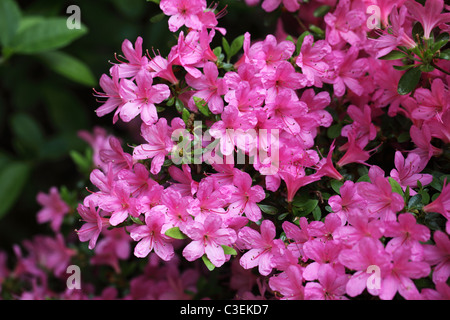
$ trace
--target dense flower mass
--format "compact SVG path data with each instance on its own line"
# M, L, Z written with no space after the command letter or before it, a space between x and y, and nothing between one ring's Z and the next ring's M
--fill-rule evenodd
M25 256L19 246L14 247L18 262L14 271L7 268L0 254L0 284L8 285L18 279L33 278L31 287L13 298L72 298L177 299L198 297L198 280L206 269L231 268L228 284L237 298L299 299L351 299L357 297L387 299L449 299L450 242L450 186L447 182L450 136L450 84L449 13L442 0L426 0L424 7L414 0L303 1L283 0L244 1L250 6L260 5L265 12L279 11L294 17L298 25L279 24L278 31L259 39L245 31L230 43L225 39L226 27L218 24L224 12L202 0L160 0L159 5L177 39L167 56L144 54L143 39L123 40L123 57L100 80L101 91L95 95L103 99L95 112L101 117L110 116L113 123L139 121L141 140L125 142L99 128L79 135L88 142L94 154L86 195L72 208L62 200L56 188L37 196L43 208L38 214L38 223L50 223L56 237L43 237L24 244L30 255ZM128 281L124 293L106 285L101 293L89 287L57 293L50 289L44 269L61 278L62 268L77 262L108 267ZM70 216L80 217L80 223L73 223L80 242L88 242L88 249L68 249L61 233L61 223ZM125 264L142 263L143 267L129 267ZM223 45L212 48L218 38Z

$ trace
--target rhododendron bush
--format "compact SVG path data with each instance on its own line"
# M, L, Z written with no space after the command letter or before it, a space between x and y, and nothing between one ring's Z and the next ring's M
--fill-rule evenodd
M450 299L450 189L449 178L450 140L450 8L441 0L312 0L245 0L245 4L277 16L277 28L260 39L243 29L238 37L231 38L220 18L233 14L232 7L203 0L155 0L177 42L167 55L143 46L143 38L124 39L120 51L106 68L94 92L98 102L95 113L115 124L134 126L137 133L133 139L124 139L99 126L78 134L90 146L88 154L74 157L80 168L89 170L82 186L53 187L36 195L42 208L37 214L37 223L48 224L54 235L40 235L14 247L17 263L9 268L6 255L0 255L0 280L3 298L36 299L299 299ZM78 287L66 286L68 265L79 266L82 280Z

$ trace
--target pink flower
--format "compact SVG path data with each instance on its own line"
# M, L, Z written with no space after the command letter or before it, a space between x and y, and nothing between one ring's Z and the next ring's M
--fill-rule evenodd
M335 148L335 140L333 140L332 145L331 143L330 149L326 158L321 159L317 166L317 173L320 177L322 175L330 177L336 180L342 180L343 176L338 172L333 163L332 156L333 152Z
M168 86L164 84L159 84L153 85L153 78L149 72L142 72L137 74L136 79L136 83L127 79L121 80L120 94L125 103L122 106L120 112L120 116L123 121L128 122L130 121L140 114L141 118L145 124L149 125L157 122L158 118L155 104L160 103L170 96L170 91Z
M170 188L178 191L185 196L189 195L193 196L197 192L199 183L192 178L190 166L186 164L182 164L182 170L175 166L170 166L168 170L170 175L177 183L173 183Z
M174 255L174 248L170 242L170 238L161 233L162 228L165 221L165 217L167 208L161 205L153 207L145 217L145 225L138 226L131 230L130 236L134 241L139 241L135 248L134 253L136 257L143 258L145 257L153 250L162 260L167 261L171 260Z
M348 0L339 1L337 6L334 12L330 12L325 15L324 20L326 24L326 39L333 47L343 41L347 42L353 46L361 42L363 38L361 29L360 28L366 21L366 16L363 11L355 10L350 10L351 2Z
M281 64L285 61L289 59L295 50L295 45L290 41L285 40L278 43L276 38L272 35L267 35L264 41L259 41L255 43L249 48L247 56L250 60L249 62L253 65L257 66L263 73L268 72L274 71Z
M120 89L119 78L119 65L115 65L110 69L111 78L105 74L102 75L100 79L100 85L104 92L105 93L100 93L96 92L96 97L106 98L107 100L98 108L95 111L98 117L101 117L112 112L117 108L113 118L113 123L116 123L119 118L119 113L121 108L124 103L119 93Z
M444 186L440 194L434 201L423 207L423 210L427 212L436 212L441 214L447 219L446 228L446 232L450 234L450 183L446 185L446 178L444 181Z
M205 254L210 261L217 267L222 266L226 261L226 256L222 247L222 245L231 246L236 240L236 234L234 230L229 228L223 228L222 223L222 219L217 214L210 214L204 221L203 223L195 222L187 226L185 230L187 236L193 240L183 250L182 255L189 261L193 261L201 257Z
M126 170L121 170L118 174L118 179L126 181L130 188L130 191L133 197L139 197L146 194L150 190L155 186L159 186L157 182L150 177L148 169L141 163L135 163L132 170L124 169Z
M62 277L66 272L67 268L71 261L72 257L76 255L76 250L71 248L67 247L64 237L61 233L57 233L55 237L40 235L35 236L33 240L25 240L24 245L33 256L35 260L36 265L51 270L56 277Z
M444 0L427 0L424 7L419 3L415 1L407 1L405 4L413 18L421 23L424 30L424 38L429 40L432 30L438 25L450 22L450 13L442 13L444 6Z
M369 278L373 273L367 272L369 267L376 266L380 269L380 277L383 277L385 273L389 271L390 255L386 253L382 244L379 240L369 237L365 237L358 242L352 249L345 249L340 252L339 260L345 267L356 271L349 280L346 285L346 292L349 296L354 297L360 295L364 290L367 287L369 293L373 295L378 295L380 290L375 287L367 286Z
M425 161L421 161L419 154L414 153L410 153L405 160L400 151L396 151L394 161L396 169L391 169L390 176L396 180L402 187L405 190L408 185L411 188L417 188L417 181L420 181L423 186L427 185L432 182L433 177L429 174L419 174L424 168ZM409 194L414 195L415 193L412 189Z
M104 234L104 238L100 240L96 246L95 251L95 255L90 259L91 264L96 265L108 265L112 267L116 273L120 273L120 267L119 260L125 260L129 258L131 250L130 243L132 239L131 239L129 235L125 230L125 228L113 228L115 229L107 230Z
M285 168L280 168L279 173L278 171L279 176L283 179L286 184L287 188L287 201L292 202L298 190L302 187L309 184L321 179L321 176L313 174L309 175L306 175L305 168L301 167L290 166Z
M70 207L62 200L58 190L56 187L51 187L48 194L42 193L44 192L39 192L37 196L37 202L44 207L38 211L37 215L37 219L38 223L43 223L50 222L50 225L53 231L57 232L60 228L63 221L65 215L70 211Z
M414 261L422 261L423 249L421 242L425 242L429 240L430 236L430 231L426 226L417 223L415 217L410 213L405 213L398 216L398 221L390 221L385 223L385 229L384 236L393 238L386 244L386 252L393 252L401 247L411 249L411 259Z
M340 218L343 224L347 221L348 215L356 211L359 212L364 206L364 200L356 191L355 182L348 180L339 188L340 195L334 195L329 198L328 202L334 213L336 213Z
M410 256L411 252L408 248L400 247L395 251L393 253L391 266L386 273L381 276L382 278L380 285L379 297L383 300L392 300L398 290L400 295L406 299L411 299L415 300L419 298L419 293L414 283L411 279L419 279L428 276L431 270L428 263L419 261L411 261Z
M354 105L350 105L347 110L348 114L353 121L353 123L349 125L344 126L342 129L341 135L346 137L351 130L354 134L356 139L355 143L362 149L372 140L376 138L377 132L375 125L372 122L372 111L370 106L365 104L363 108L360 108ZM346 145L342 145L340 149L345 151Z
M312 239L313 239L313 236L309 234L309 227L307 219L304 217L300 217L299 221L299 225L297 225L288 221L283 222L282 227L285 233L287 238L291 240L288 246L288 249L293 252L298 252L296 256L301 257L305 261L309 258L306 258L303 249L303 244Z
M82 220L85 222L80 229L76 231L81 242L89 241L89 249L92 250L95 246L98 238L101 232L105 227L109 226L109 219L101 216L105 212L100 212L100 209L96 209L93 203L94 202L90 202L89 207L79 204L77 210L80 215Z
M414 125L410 129L410 133L411 139L416 146L411 152L418 154L421 160L420 166L425 167L430 159L434 156L440 155L442 153L442 149L437 148L431 144L431 139L432 139L430 127L425 123L420 128Z
M196 199L198 202L198 210L194 210L190 213L195 217L195 221L202 222L211 214L216 214L221 215L225 220L226 216L226 211L224 208L228 203L228 201L231 195L232 186L217 186L213 177L209 177L201 180L199 184L198 190L196 195Z
M274 240L276 233L275 226L271 220L263 220L260 227L260 233L249 227L243 227L238 234L238 238L243 247L250 250L245 253L240 259L241 266L245 269L250 269L258 266L258 270L260 274L265 276L269 275L272 270L276 265L274 257L277 251L275 244L277 240Z
M274 101L282 89L288 89L293 95L295 90L305 87L306 82L304 76L301 74L296 72L292 64L286 61L281 61L274 70L271 70L265 73L264 74L262 79L264 87L267 91L266 100Z
M375 149L367 151L360 147L357 143L356 137L354 132L349 132L347 137L349 142L344 145L348 148L347 149L344 155L338 160L337 165L340 167L344 166L350 163L358 163L362 164L367 165L366 161L370 158L371 154Z
M434 283L447 282L450 275L450 241L448 235L443 232L439 230L436 230L433 235L434 245L426 244L423 245L424 249L424 260L434 267L433 270L433 274L432 278Z
M110 148L101 149L99 153L100 158L103 163L107 164L111 163L111 167L108 167L108 170L111 170L113 175L115 175L120 171L124 169L131 169L133 164L132 156L124 151L122 147L119 139L113 136L109 137L109 144ZM102 167L106 170L106 165Z
M157 123L150 125L142 124L141 130L141 134L148 143L140 145L134 148L133 155L133 159L138 160L147 159L152 158L151 169L151 174L156 174L160 171L166 155L172 150L173 142L170 136L169 127L165 118L160 118Z
M218 114L223 112L224 105L222 96L226 93L227 89L226 84L224 79L218 77L218 70L216 64L209 61L204 64L203 70L204 74L197 78L192 76L188 74L186 77L186 81L189 86L196 90L193 96L199 98L203 99L208 106L209 110L214 114ZM193 99L189 102L192 103L190 108L195 110L194 103Z
M359 51L357 47L352 46L344 52L342 51L332 51L332 59L330 59L330 64L333 63L334 69L333 76L329 78L324 78L322 81L333 84L334 94L339 97L342 97L345 93L347 87L349 89L358 96L362 96L365 90L361 83L360 79L364 76L368 68L367 58L362 58L358 59Z
M186 25L186 27L198 30L200 30L202 26L199 16L206 8L206 1L202 0L196 0L192 1L188 0L161 0L160 7L164 14L170 16L169 21L169 31L176 32L181 26Z
M440 78L436 78L431 85L431 90L424 88L418 88L414 93L414 97L418 103L419 107L414 110L411 115L413 119L425 120L436 119L440 122L442 122L442 116L444 112L450 109L450 96L445 86L444 82Z
M385 30L379 32L383 34L377 39L370 39L375 42L374 49L377 49L376 58L378 58L386 55L399 46L404 46L408 48L413 48L417 45L414 40L409 37L405 31L405 26L404 26L407 14L407 10L405 6L402 6L399 11L394 7L391 13L389 18L391 23ZM386 24L388 22L386 18Z
M165 225L162 228L162 232L164 232L168 229L174 227L179 227L182 232L185 232L185 227L193 221L193 217L189 214L192 213L192 206L198 205L198 201L196 202L192 197L188 196L183 196L177 191L173 189L165 189L161 196L161 204L167 208Z
M326 241L320 238L316 238L307 242L303 245L303 249L305 257L313 261L313 262L307 265L303 273L303 277L309 281L318 279L318 275L321 269L326 265L331 264L332 267L336 269L336 271L340 273L344 272L344 269L342 265L338 260L339 255L342 249L343 249L343 245L339 242L334 240L330 240Z
M261 219L261 211L257 204L257 203L265 199L265 193L263 188L258 185L252 186L252 178L247 172L237 171L234 176L233 182L236 187L236 191L234 192L229 200L230 204L227 211L233 215L245 213L246 217L250 220L255 222Z
M299 55L296 59L296 65L300 67L308 82L307 82L306 86L322 87L322 78L327 77L330 66L324 61L324 57L332 51L331 47L329 45L326 41L320 40L314 43L314 38L312 35L308 35L304 38Z
M332 238L342 243L346 246L350 248L359 242L362 238L369 237L375 239L380 239L383 235L385 228L385 222L381 221L378 219L369 219L369 216L361 210L356 209L356 210L349 211L347 218L348 220L348 224L337 229L335 231Z
M370 217L379 217L384 221L392 221L396 219L396 213L402 210L404 206L404 200L401 195L393 191L390 183L388 179L384 177L384 172L379 167L373 166L369 169L369 177L372 182L358 182L358 194L367 201L366 209Z
M109 222L112 226L116 226L121 223L127 219L129 215L137 216L137 213L135 209L135 198L131 198L131 195L129 187L126 181L121 180L116 182L110 195L105 195L100 198L98 203L99 207L103 210L111 213L111 218L110 216Z
M143 70L145 71L148 63L148 58L142 55L142 50L143 38L139 36L136 40L134 47L131 42L127 39L124 40L122 44L122 51L125 57L128 62L121 62L118 66L118 72L119 78L134 78L139 72Z
M303 282L302 273L301 269L299 265L292 265L285 271L279 274L270 277L269 281L269 285L272 290L275 291L281 295L281 300L304 300L304 289Z
M318 282L310 282L306 283L304 292L305 296L305 300L347 300L347 298L343 296L346 292L346 284L348 280L348 276L344 273L338 274L334 268L327 264L320 269L318 273Z
M296 0L264 0L262 4L262 8L266 11L271 12L277 9L280 5L281 4L290 12L294 12L298 10L300 7L300 3Z
M275 121L278 121L282 129L294 135L299 134L301 130L300 126L294 118L298 117L307 112L307 107L305 103L293 97L290 91L286 90L280 90L278 94L274 100L267 101L264 108L268 116Z

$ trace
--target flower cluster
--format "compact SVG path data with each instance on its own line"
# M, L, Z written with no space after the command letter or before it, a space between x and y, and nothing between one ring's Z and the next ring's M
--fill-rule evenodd
M101 129L79 133L93 150L89 192L75 208L82 221L77 237L96 253L90 263L110 266L117 274L122 270L118 261L130 259L130 250L136 258L149 258L148 268L157 275L149 281L144 298L172 298L196 282L198 270L188 269L181 275L177 268L181 260L204 263L209 270L230 265L234 271L231 285L240 297L255 298L250 288L257 282L262 297L285 299L347 299L363 295L389 299L449 299L450 229L450 188L440 167L447 168L450 139L450 67L448 45L450 16L442 0L427 0L424 8L414 0L378 1L357 0L319 1L263 0L261 6L268 13L279 9L300 23L291 30L280 20L276 33L254 40L248 31L230 43L225 39L226 29L217 25L223 13L203 0L160 0L159 5L178 41L166 56L144 54L142 37L122 42L122 54L100 81L102 91L95 94L102 102L95 112L101 117L113 113L112 123L138 121L141 140L126 150L119 138ZM52 230L58 233L63 219L70 209L54 190L37 198L45 208L38 215L39 222L51 222ZM161 275L163 267L176 274L178 287ZM45 265L57 275L61 265L46 259ZM140 280L137 276L130 284L131 292L142 290ZM376 29L371 28L370 20L374 6L378 9ZM58 251L58 259L70 259L74 251ZM168 280L174 292L162 290ZM223 45L211 48L220 35ZM201 135L204 129L208 130L208 144ZM244 273L249 277L245 282L238 276ZM259 2L247 0L252 7ZM130 293L126 298L139 297Z

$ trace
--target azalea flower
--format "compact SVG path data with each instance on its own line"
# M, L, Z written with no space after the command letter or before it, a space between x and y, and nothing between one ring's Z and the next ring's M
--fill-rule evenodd
M174 255L174 250L169 237L161 233L161 230L165 221L165 215L168 209L164 206L160 205L161 206L156 206L145 215L145 225L134 227L130 233L130 237L135 241L139 241L134 250L135 257L145 258L152 250L164 261L169 261Z
M213 264L217 267L222 266L226 261L226 256L222 247L222 245L231 246L236 240L236 234L234 230L230 228L222 228L222 219L216 214L211 214L201 223L196 221L185 228L186 235L193 240L183 250L183 256L189 261L193 261L201 257L205 254L211 262Z
M438 25L450 22L450 13L442 13L444 6L444 0L426 0L424 7L419 3L415 1L407 1L405 4L409 12L415 20L420 22L424 30L424 39L429 39L432 31Z
M36 199L39 204L43 206L37 214L37 219L38 223L50 222L51 227L54 232L59 231L62 224L63 220L66 215L70 211L70 207L63 201L57 188L55 187L51 187L48 194L42 193L44 192L39 192Z

